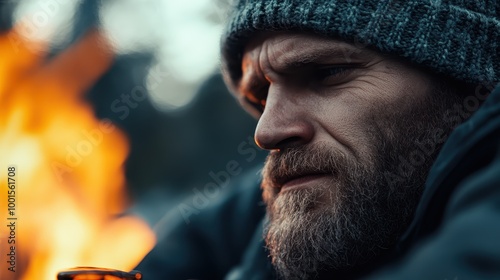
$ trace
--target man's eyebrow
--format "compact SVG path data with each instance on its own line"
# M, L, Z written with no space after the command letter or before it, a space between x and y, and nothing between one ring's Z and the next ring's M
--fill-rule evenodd
M333 64L348 64L370 56L371 52L365 50L349 44L341 43L333 43L329 41L306 46L289 46L275 62L270 65L273 72L284 74L299 71L310 66ZM245 98L255 102L258 96L253 96L263 89L267 82L262 73L263 69L255 69L251 61L243 62L243 76L239 84L239 98ZM258 64L263 66L263 63Z
M285 73L312 65L331 64L329 63L347 64L367 56L366 52L353 46L344 45L340 46L334 46L331 44L320 44L312 48L298 48L284 54L271 66L273 70L279 73Z

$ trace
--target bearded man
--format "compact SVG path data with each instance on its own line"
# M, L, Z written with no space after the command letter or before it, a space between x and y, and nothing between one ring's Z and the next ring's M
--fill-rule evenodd
M376 279L479 279L500 277L500 208L500 90L490 93L499 78L500 1L423 0L403 1L349 1L247 0L237 2L223 39L223 70L225 81L244 107L258 119L254 141L269 152L262 174L263 198L267 206L265 222L242 226L257 233L229 251L232 261L214 261L215 273L190 263L198 271L179 275L202 278L251 279L348 279L364 277ZM223 248L203 245L208 252L190 251L196 257L222 254ZM249 217L241 215L241 221L231 225L237 218L227 220L228 228L239 227ZM214 212L232 211L233 203L221 203ZM224 201L234 201L246 192L227 196ZM202 238L203 243L224 244L212 238ZM139 266L146 274L150 266ZM263 234L265 250L260 246ZM223 237L231 231L225 228Z

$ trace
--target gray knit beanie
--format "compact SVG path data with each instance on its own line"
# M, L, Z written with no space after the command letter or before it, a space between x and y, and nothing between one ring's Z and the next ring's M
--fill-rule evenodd
M474 83L496 83L500 81L500 0L278 0L241 0L236 2L222 40L222 66L226 81L234 89L238 84L242 74L241 67L242 52L249 38L262 31L306 31L341 39L375 49L381 52L400 56L431 70L462 81Z

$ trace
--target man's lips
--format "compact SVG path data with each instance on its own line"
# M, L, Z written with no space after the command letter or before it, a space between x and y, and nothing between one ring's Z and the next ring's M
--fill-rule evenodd
M286 179L282 180L280 185L282 190L291 189L293 188L304 187L309 183L316 180L321 179L332 174L320 173L314 173L312 174L306 174L294 176Z

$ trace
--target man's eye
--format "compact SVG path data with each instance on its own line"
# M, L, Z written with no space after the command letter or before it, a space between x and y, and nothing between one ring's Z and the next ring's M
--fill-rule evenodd
M351 72L352 68L353 67L345 66L337 66L333 67L330 67L317 69L315 75L316 80L320 82L328 83L332 83L339 82L347 75Z

